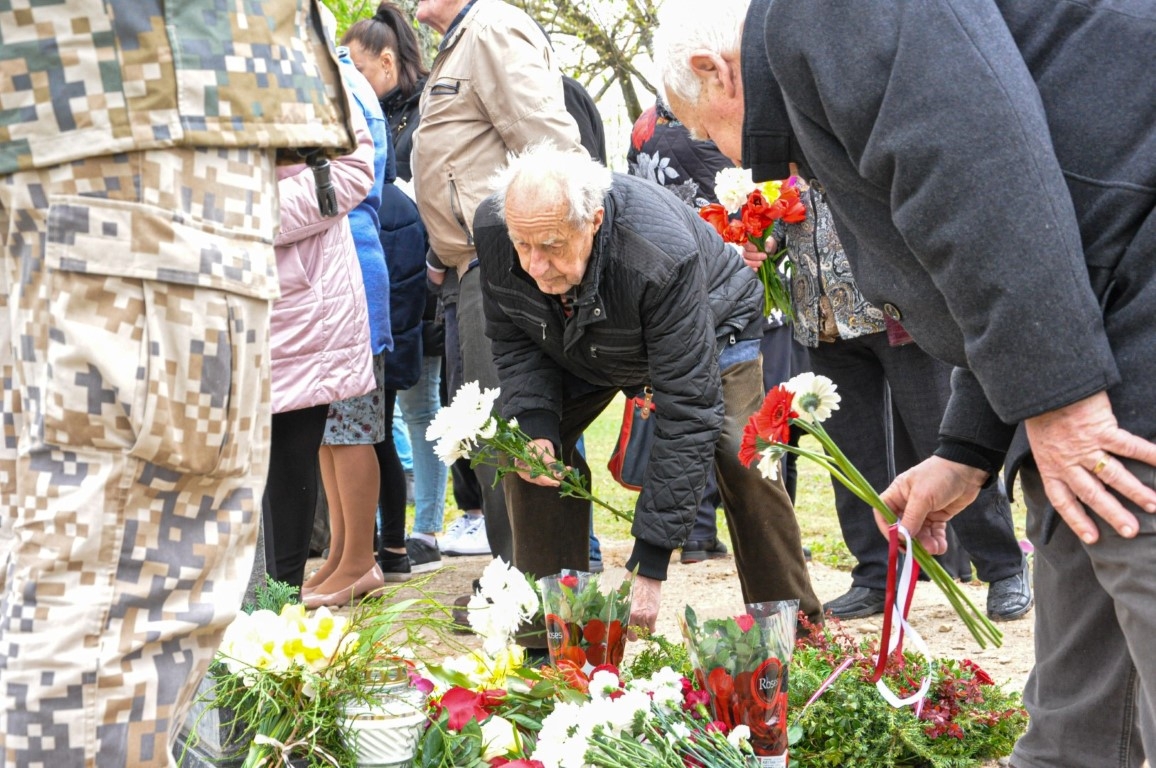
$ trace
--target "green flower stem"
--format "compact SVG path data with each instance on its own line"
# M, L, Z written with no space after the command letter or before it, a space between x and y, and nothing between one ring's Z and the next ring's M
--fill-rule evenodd
M825 455L787 445L778 444L782 449L810 459L825 467L835 478L871 507L880 511L889 523L894 524L900 519L884 502L871 485L838 447L819 422L793 418L790 423L802 429L815 438L823 447ZM917 539L911 538L912 556L947 598L981 648L986 648L989 642L998 647L1002 645L1003 634L974 604L966 594Z
M757 272L760 281L763 287L764 305L764 315L769 316L775 308L782 312L789 322L794 320L791 300L778 269L779 265L786 259L787 251L783 249L775 254L767 254L767 258L761 263ZM765 251L765 238L750 238L751 242L759 249Z
M519 429L502 419L498 419L498 429L493 437L485 441L485 448L498 451L528 467L532 477L550 476L560 480L560 493L564 496L584 499L600 507L626 522L633 523L633 514L622 511L593 495L579 472L558 462L546 463L537 451L530 449L531 438ZM520 469L514 464L503 462L500 458L489 456L487 450L479 450L472 459L471 466L486 462L496 468L498 480L510 473L517 473Z

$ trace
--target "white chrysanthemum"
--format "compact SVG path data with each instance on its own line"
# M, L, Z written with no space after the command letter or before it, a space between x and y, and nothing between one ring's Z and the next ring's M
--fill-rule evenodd
M792 377L783 387L794 394L794 406L801 419L808 421L821 422L829 418L832 412L838 409L841 398L833 382L827 377L809 372Z
M656 671L648 678L639 678L632 680L625 685L628 690L644 693L656 704L667 709L677 709L682 703L682 675L668 666Z
M732 168L724 168L717 172L715 179L715 195L721 205L731 213L739 211L746 202L749 195L755 188L751 171L743 168L734 167Z
M434 450L442 461L448 465L460 458L468 458L479 440L492 438L497 427L492 418L493 407L500 394L499 389L487 389L482 391L478 382L474 381L462 385L451 403L439 410L427 428L426 441L435 441Z
M492 656L510 644L520 625L530 620L539 608L538 595L525 577L519 570L508 565L499 557L495 557L483 572L479 580L479 590L469 599L467 616L471 627L483 638L485 650Z
M559 702L548 716L543 719L534 753L534 759L539 760L548 768L581 768L585 762L584 756L588 746L587 740L593 729L586 707L579 703Z
M649 713L651 708L651 698L647 693L636 690L626 689L622 696L606 701L600 709L599 715L603 724L616 736L631 731L635 719L639 713Z

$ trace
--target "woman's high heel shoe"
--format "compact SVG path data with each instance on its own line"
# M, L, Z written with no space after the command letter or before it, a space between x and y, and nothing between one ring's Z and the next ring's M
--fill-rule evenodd
M303 597L303 603L306 608L312 610L323 606L330 607L339 607L347 605L355 599L368 594L385 586L384 577L379 565L375 563L372 568L348 587L333 593L323 594L313 592Z

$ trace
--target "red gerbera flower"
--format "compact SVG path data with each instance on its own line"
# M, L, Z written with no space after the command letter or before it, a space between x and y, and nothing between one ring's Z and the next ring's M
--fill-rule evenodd
M751 421L754 425L758 437L769 443L788 444L790 437L790 418L798 418L798 414L793 408L793 394L782 385L778 385L768 392L763 405L757 413L753 415Z
M748 422L744 429L742 440L738 456L744 467L750 467L752 463L758 460L760 453L758 445L758 432L755 423L756 414Z

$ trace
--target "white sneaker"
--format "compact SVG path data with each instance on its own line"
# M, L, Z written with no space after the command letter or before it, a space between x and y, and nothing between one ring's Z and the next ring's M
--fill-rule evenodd
M441 547L443 554L450 556L487 555L491 553L490 547L486 533L484 517L468 518L468 525L457 537L443 543Z
M444 553L447 547L452 547L466 530L470 527L474 518L467 514L463 514L447 525L443 533L438 540L438 547Z

